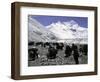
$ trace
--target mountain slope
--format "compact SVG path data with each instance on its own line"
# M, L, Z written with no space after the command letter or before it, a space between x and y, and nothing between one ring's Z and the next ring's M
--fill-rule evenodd
M28 20L28 39L29 43L31 41L39 41L37 42L44 41L48 41L57 40L57 39L54 34L47 29L41 24L30 16Z

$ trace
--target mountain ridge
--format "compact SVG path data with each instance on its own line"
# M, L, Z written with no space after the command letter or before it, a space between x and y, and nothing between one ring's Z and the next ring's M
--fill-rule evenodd
M68 41L69 39L71 40L72 38L72 41L69 41L69 42L73 42L74 44L75 39L78 41L80 41L80 43L87 43L88 41L88 29L84 27L79 26L77 22L73 20L69 21L66 22L66 21L63 22L59 21L55 23L51 23L50 25L46 26L44 26L35 19L31 17L29 17L28 22L28 41L41 41L46 42L46 41L50 42L55 41L60 42L60 41L64 42L68 42Z

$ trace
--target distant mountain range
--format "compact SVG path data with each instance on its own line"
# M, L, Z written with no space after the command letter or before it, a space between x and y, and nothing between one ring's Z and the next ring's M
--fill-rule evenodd
M88 41L88 29L84 27L79 26L78 23L73 20L65 22L61 22L59 21L55 23L53 23L47 26L43 26L43 25L33 18L29 17L28 24L28 39L29 43L31 41L37 41L41 42L39 41L47 42L47 41L49 42L54 41L61 42L76 43L87 43Z

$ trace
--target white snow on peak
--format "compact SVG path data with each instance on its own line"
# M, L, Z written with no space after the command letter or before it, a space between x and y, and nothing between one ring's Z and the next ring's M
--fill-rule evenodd
M58 21L57 23L53 23L47 26L46 27L52 32L57 36L55 37L59 37L59 39L69 39L82 38L87 38L88 37L88 33L87 28L79 26L78 23L73 20L70 21L64 22L62 22Z
M75 43L75 42L79 43L77 42L83 43L87 43L88 41L88 29L84 27L79 26L78 23L73 20L69 21L65 21L63 22L59 21L55 23L54 22L51 24L47 26L42 25L42 24L35 19L30 16L28 20L28 41L51 41L64 42Z

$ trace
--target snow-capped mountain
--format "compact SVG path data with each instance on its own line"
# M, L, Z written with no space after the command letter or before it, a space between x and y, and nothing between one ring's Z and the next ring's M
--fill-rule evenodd
M88 29L80 26L73 20L66 22L61 22L59 21L55 23L53 23L47 26L44 26L36 20L30 16L28 20L28 39L29 43L31 41L39 41L39 42L41 41L46 42L46 41L50 42L54 41L61 42L76 43L87 43L88 41Z
M59 37L59 39L69 39L82 38L87 38L88 37L88 33L87 35L88 31L87 28L81 27L74 21L72 20L73 21L66 22L62 22L58 21L57 23L53 23L47 26L48 29L56 35L56 37Z
M47 29L41 24L36 20L34 19L30 16L28 20L28 39L29 43L31 41L40 41L38 42L43 41L48 41L57 40L56 36L50 31Z

